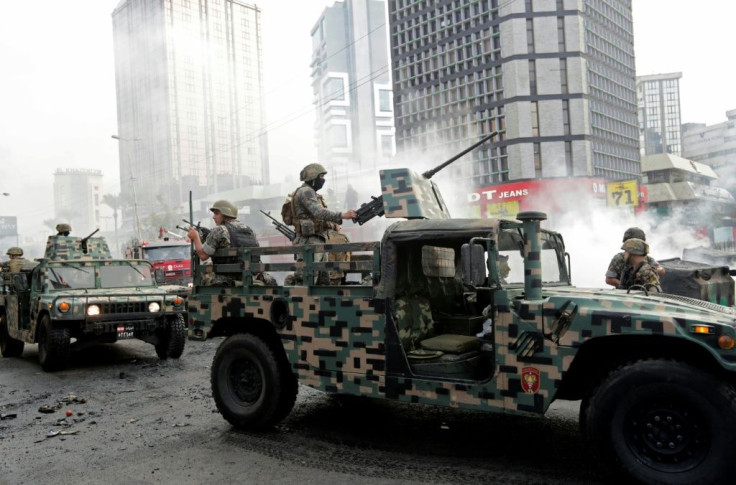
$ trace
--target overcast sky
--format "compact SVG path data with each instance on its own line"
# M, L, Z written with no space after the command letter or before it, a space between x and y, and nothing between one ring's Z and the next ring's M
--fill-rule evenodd
M90 168L103 170L106 194L119 192L117 142L110 137L117 132L111 14L119 0L4 1L0 24L0 192L9 192L10 196L0 196L0 216L18 215L21 235L34 235L48 230L42 227L42 220L53 217L53 172L59 168ZM681 71L682 121L713 124L725 121L725 111L736 108L736 65L731 58L716 56L732 45L731 23L736 16L736 3L719 0L633 0L637 75L642 75ZM321 12L333 0L262 0L255 3L262 7L266 100L272 174L298 169L315 158L316 152L311 141L314 117L311 111L311 89L309 75L311 48L309 32Z

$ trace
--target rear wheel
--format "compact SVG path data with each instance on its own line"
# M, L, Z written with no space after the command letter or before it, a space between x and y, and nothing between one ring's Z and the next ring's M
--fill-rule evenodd
M62 369L67 365L70 353L70 342L71 340L69 330L65 328L54 328L48 315L44 315L39 322L37 331L38 337L38 357L42 368L46 371L54 371Z
M0 352L3 357L17 357L23 354L24 342L13 338L8 334L7 317L5 314L0 314Z
M730 482L736 461L736 393L732 387L697 369L685 364L671 361L654 360L634 363L623 367L609 375L590 398L586 409L582 415L586 421L585 431L595 453L605 466L621 476L622 483L666 483L674 485L696 483L723 483Z
M182 314L177 314L167 318L166 327L161 332L159 342L155 345L156 353L161 360L171 358L178 359L182 355L186 341L187 333L186 324Z
M272 349L261 339L253 335L245 334L237 334L226 339L219 347L214 358L211 371L211 381L213 396L218 409L225 419L238 429L261 429L275 424L286 416L291 409L296 393L295 386L285 379L282 370Z

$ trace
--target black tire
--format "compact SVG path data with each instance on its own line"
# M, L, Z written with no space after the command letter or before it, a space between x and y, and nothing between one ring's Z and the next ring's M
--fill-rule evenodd
M290 414L295 404L298 393L298 382L295 376L290 370L288 360L284 357L282 364L282 368L281 372L282 378L282 390L276 410L274 414L274 423L280 422Z
M70 352L70 331L66 328L54 328L48 315L44 315L39 322L37 330L38 350L38 354L39 362L43 370L49 372L63 369L68 363Z
M0 314L0 352L4 358L14 357L18 357L22 355L24 348L24 342L13 338L8 334L7 318L5 314Z
M187 335L186 323L182 314L177 314L167 318L166 326L161 330L159 342L154 346L158 357L163 360L170 358L177 359L181 357L185 346Z
M671 485L732 483L734 467L736 463L736 393L730 385L686 364L670 361L652 360L633 363L616 370L605 379L591 397L585 412L587 438L597 458L623 483L666 484Z
M238 429L262 429L274 425L281 419L287 405L284 401L290 393L283 388L285 381L282 374L282 368L270 347L262 340L254 335L244 334L236 334L226 339L219 347L214 357L211 372L211 383L214 400L219 411L228 422Z

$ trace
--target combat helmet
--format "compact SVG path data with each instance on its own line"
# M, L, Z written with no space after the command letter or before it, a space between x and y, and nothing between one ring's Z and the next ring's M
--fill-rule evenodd
M642 240L642 241L646 241L645 232L641 229L637 227L629 227L624 233L622 242L625 242L630 239L635 238Z
M312 163L305 166L300 173L300 180L306 182L310 182L314 180L319 177L319 175L328 173L327 172L326 168L322 165L318 163Z
M23 256L23 252L22 248L18 247L11 247L7 250L6 254L9 256Z
M648 254L649 250L648 244L644 240L637 238L630 238L624 242L621 248L622 249L634 255L641 255L643 256Z
M209 210L211 211L218 210L224 215L228 217L236 218L238 213L238 209L235 205L228 201L223 199L215 202Z
M60 223L56 225L56 230L59 234L66 233L67 236L72 230L71 225L66 223Z

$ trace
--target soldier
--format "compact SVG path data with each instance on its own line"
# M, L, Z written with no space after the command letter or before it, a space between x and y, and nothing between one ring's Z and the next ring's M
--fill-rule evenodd
M69 236L70 233L72 229L70 225L71 224L64 223L60 223L56 225L57 235L58 236Z
M194 227L188 228L188 236L195 246L195 250L201 261L207 261L219 249L231 247L260 247L252 229L236 219L238 211L236 206L227 200L217 200L210 209L213 213L213 218L216 225L209 233L203 244L198 230ZM233 279L220 276L216 276L210 283L215 284L232 283Z
M620 287L621 279L626 268L626 263L624 260L624 253L617 253L610 261L605 280L606 284L616 287ZM636 238L646 242L646 237L644 231L637 227L629 227L624 233L622 243L630 239ZM665 274L665 269L653 258L647 255L647 261L650 266L656 270L659 277Z
M620 248L624 250L623 257L627 267L625 273L623 274L619 288L623 289L627 289L635 285L640 285L647 289L654 287L661 292L659 284L659 279L656 271L647 261L647 256L649 249L646 242L637 238L629 238Z
M9 258L9 260L2 263L2 268L3 272L19 272L23 265L30 262L23 257L23 252L22 248L18 247L10 247L6 253Z
M351 209L344 212L330 211L321 195L316 193L324 186L327 171L321 164L312 163L305 166L300 173L300 180L304 183L291 194L291 217L297 237L291 242L295 245L309 244L342 243L350 242L346 236L339 231L343 220L356 218L356 211ZM344 275L342 271L331 271L328 273L320 272L317 278L317 284L338 284ZM325 260L325 253L315 253L314 262L320 262ZM332 257L336 259L347 260L350 255L340 253ZM296 274L296 281L301 280L300 275Z

